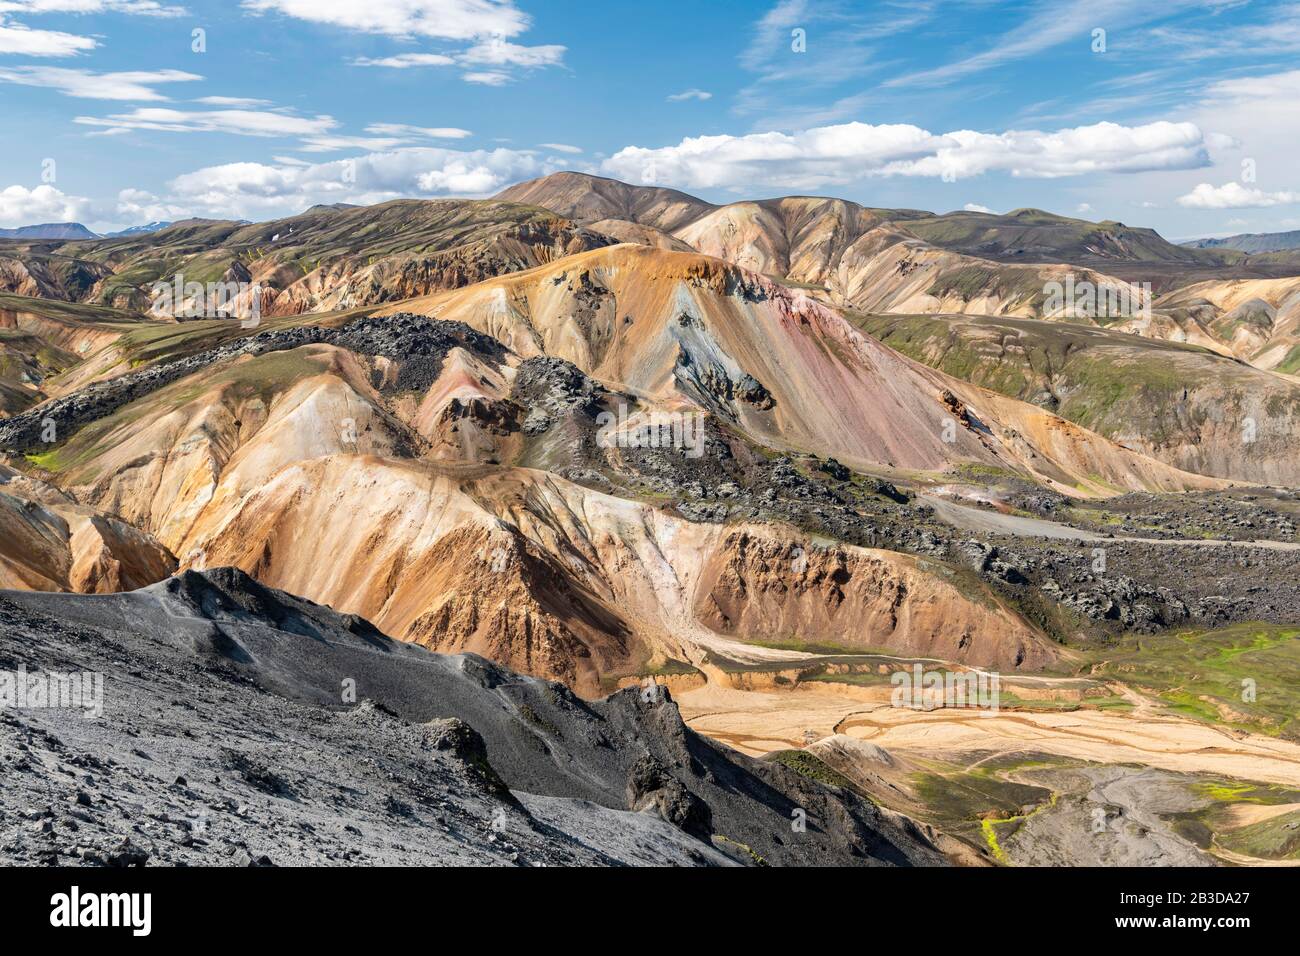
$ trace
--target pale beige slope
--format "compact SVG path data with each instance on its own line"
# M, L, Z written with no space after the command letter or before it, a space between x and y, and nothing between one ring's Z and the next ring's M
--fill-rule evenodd
M1092 270L1063 264L1014 265L989 261L930 245L887 223L868 231L842 250L826 280L809 279L796 261L789 279L824 283L833 303L864 311L910 314L941 314L991 315L1057 319L1068 318L1051 302L1050 289L1053 283L1065 284L1071 275L1076 283L1091 283L1098 288L1126 289L1135 296L1136 290L1124 281ZM1088 314L1067 317L1074 321L1092 321Z
M136 589L158 581L176 571L176 559L157 540L115 517L104 515L78 504L52 486L20 475L0 464L0 588L89 593L106 593Z
M445 410L468 403L500 401L510 376L454 350L423 397L401 396L401 416L385 408L371 386L393 372L385 359L366 360L331 346L316 345L215 365L137 401L75 435L49 459L64 486L87 502L121 511L164 538L188 567L239 566L266 583L371 619L388 632L443 650L473 650L532 673L566 680L588 694L655 659L699 660L719 636L779 643L796 624L814 638L832 628L859 646L940 649L958 659L1011 667L1041 665L1052 653L1029 627L983 592L967 595L943 578L945 572L887 552L816 548L787 529L731 529L683 521L644 504L602 495L542 472L478 464L439 444ZM736 586L743 579L755 605L744 613L743 634L716 614L724 603L736 614ZM780 557L797 547L812 556L787 587ZM415 431L423 432L429 447L411 445Z
M207 566L235 564L267 583L367 617L389 632L443 651L477 651L521 669L571 682L583 693L593 693L609 679L665 657L698 661L715 633L771 643L786 639L794 625L812 641L832 632L849 645L942 653L960 661L1009 669L1040 666L1055 658L1054 647L984 591L970 596L943 578L943 572L902 555L848 548L830 548L793 573L786 559L799 539L775 529L691 524L643 505L599 494L539 472L510 468L475 478L453 477L426 463L336 455L283 468L237 501L219 495L187 540L184 549ZM724 622L717 609L722 605L744 611ZM737 598L741 579L747 599Z
M77 367L94 354L145 322L111 310L0 294L0 417L20 412L56 394L54 386L66 371Z
M1079 280L1120 287L1126 284L1090 270L1064 265L1012 265L996 263L941 248L917 238L891 220L901 211L869 209L847 201L814 197L791 197L760 202L744 202L727 205L677 231L674 235L702 254L717 257L746 269L806 286L834 305L876 312L1043 316L1046 285L1072 273Z
M946 707L922 713L832 687L821 687L798 693L757 693L710 686L677 696L684 717L692 728L753 756L804 745L804 734L811 729L819 738L840 734L866 742L902 760L934 757L978 759L1002 754L1022 759L1027 750L1102 764L1124 763L1173 771L1300 786L1300 746L1291 741L1236 731L1173 715L1089 709L1063 712L1004 709L997 711Z
M1295 373L1300 371L1300 277L1269 279L1229 279L1198 282L1173 291L1157 300L1154 320L1145 326L1135 323L1134 331L1158 337L1181 337L1248 361L1257 367Z
M60 486L99 508L115 513L177 550L197 516L218 493L240 494L273 470L294 461L346 450L363 452L392 450L398 438L377 409L373 394L355 357L343 350L323 345L241 359L176 382L78 432L48 461ZM245 445L253 434L263 439L251 448Z
M745 269L816 285L832 284L840 258L864 234L884 222L884 214L843 200L813 197L791 197L767 201L734 203L720 208L676 231L675 236L701 253L726 260Z
M664 402L685 395L735 422L761 443L829 455L856 466L938 471L964 461L1030 473L1057 486L1088 494L1109 494L1119 490L1201 488L1219 485L1139 455L1031 406L976 388L914 363L859 331L834 311L800 292L714 259L628 244L566 258L548 266L392 307L389 311L414 311L465 322L503 341L523 357L546 353L567 359L597 378ZM762 385L772 402L747 400L738 394L747 375ZM945 398L947 392L974 409L977 417L963 418Z
M591 224L591 228L622 243L634 243L659 248L688 252L695 251L689 244L655 227L627 220L610 218L597 220Z

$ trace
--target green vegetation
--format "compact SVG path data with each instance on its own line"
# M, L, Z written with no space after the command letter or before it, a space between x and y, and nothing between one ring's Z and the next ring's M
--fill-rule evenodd
M998 831L994 827L1016 822L1038 808L1051 805L1055 797L1051 789L1007 780L1004 775L1018 769L1012 763L990 771L982 768L976 771L955 767L938 767L932 772L922 771L911 776L912 787L928 811L932 822L941 828L983 842L998 859L1001 848L996 845ZM1025 760L1023 766L1045 766L1035 761Z
M1288 787L1229 780L1209 779L1192 783L1189 790L1204 801L1198 808L1168 816L1176 832L1212 853L1217 849L1265 860L1300 860L1300 799L1300 792ZM1280 809L1274 814L1265 809L1254 822L1239 812L1242 806Z
M911 358L963 380L1018 399L1040 405L1069 420L1118 441L1140 434L1144 450L1197 442L1203 422L1220 420L1226 414L1241 414L1248 395L1264 397L1269 418L1284 420L1300 413L1300 391L1269 374L1195 346L1133 336L1069 322L982 316L880 315L851 313L849 317L863 330ZM1300 369L1299 345L1290 361Z
M703 675L698 669L689 663L670 658L666 658L658 664L644 667L639 671L637 676L659 677Z
M1043 282L1036 269L1024 268L970 265L939 274L926 293L937 297L958 296L966 302L979 297L990 296L1014 303L1025 303L1037 305L1043 297Z
M1219 264L1227 258L1222 251L1185 248L1169 243L1152 230L1128 227L1112 220L1095 223L1057 215L1037 209L1018 209L1003 215L957 212L911 220L906 225L909 231L934 245L971 255L994 259L1015 257L1036 262L1089 261L1112 258L1150 262L1174 262L1192 264Z
M1300 809L1241 827L1234 827L1216 833L1214 843L1226 850L1261 859L1276 860L1300 860Z
M1288 374L1300 374L1300 342L1289 350L1286 356L1277 367L1277 371Z
M742 854L748 856L755 865L765 867L770 865L767 860L747 845L721 834L714 834L712 838L715 844L724 844L735 848ZM726 846L718 847L726 853Z
M268 353L216 369L204 369L144 396L83 427L61 446L48 452L26 457L36 466L55 474L65 474L75 483L89 483L98 477L98 467L93 467L100 457L120 443L134 425L156 412L182 409L206 394L222 394L224 401L236 403L256 397L269 406L273 399L303 378L318 373L322 367L300 349Z
M143 323L148 320L129 312L96 305L22 296L9 293L0 293L0 310L38 315L60 320L79 323L109 324L113 326L123 326Z
M836 655L849 656L870 654L872 650L858 646L828 642L803 641L796 634L792 634L785 640L766 640L746 639L746 643L774 649L825 655ZM873 649L880 653L882 649Z
M827 785L852 791L862 796L866 796L853 785L851 781L816 757L804 750L783 750L768 754L765 759L785 766L808 778Z
M1124 637L1119 647L1096 653L1092 676L1119 680L1165 702L1172 711L1193 719L1290 739L1300 739L1300 627L1262 624L1246 624L1210 631L1186 631Z

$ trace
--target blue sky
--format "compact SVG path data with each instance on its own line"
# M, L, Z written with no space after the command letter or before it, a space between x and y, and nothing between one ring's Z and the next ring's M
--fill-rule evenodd
M1153 226L1171 238L1300 228L1300 172L1292 155L1300 136L1300 3L1247 0L1034 0L1025 3L984 0L818 0L598 3L575 0L198 0L0 0L0 102L9 135L0 158L0 226L76 218L99 230L193 215L265 220L323 201L373 202L398 196L489 195L512 182L566 167L682 189L718 202L795 193L837 195L875 206L934 209L1040 207L1084 218Z

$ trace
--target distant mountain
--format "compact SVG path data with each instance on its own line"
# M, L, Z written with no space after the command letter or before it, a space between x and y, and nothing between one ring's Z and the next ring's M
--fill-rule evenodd
M532 267L575 252L612 244L616 240L539 208L495 201L437 200L399 200L363 208L340 204L316 207L298 216L260 223L199 219L183 220L153 231L138 231L94 241L68 240L57 246L13 250L11 266L0 257L0 291L141 310L148 307L154 282L170 283L178 274L188 280L257 283L263 292L262 309L268 316L351 308L458 287L506 272Z
M173 225L171 221L155 221L135 226L122 230L105 234L105 238L113 238L147 234L155 232Z
M964 213L941 215L915 209L882 209L824 196L793 196L715 205L676 190L634 185L566 171L510 187L496 198L541 206L623 241L679 250L684 247L764 274L822 296L833 304L868 311L909 312L985 312L1032 315L1040 312L1044 285L1070 262L1110 263L1176 259L1191 261L1216 254L1173 246L1149 230L1129 229L1117 223L1095 224L1025 209L1004 216ZM1119 281L1087 271L1088 279L1108 284Z
M808 253L833 269L841 254L866 233L884 223L899 224L902 234L915 237L936 248L988 260L1015 263L1165 263L1221 265L1218 257L1168 242L1151 229L1130 227L1112 220L1096 223L1027 208L1000 215L958 211L941 215L912 209L879 209L829 197L793 196L718 206L670 188L634 185L574 172L562 172L512 186L497 195L498 199L540 206L603 231L618 235L610 225L632 223L656 229L697 249L771 274L788 275Z
M1169 242L1150 229L1130 227L1115 221L1094 222L1062 216L1036 209L1024 208L1000 215L960 211L909 221L906 227L908 231L933 245L967 255L1004 262L1058 262L1099 264L1103 262L1125 262L1202 264L1208 262L1206 255Z
M560 172L509 187L495 197L499 200L542 207L567 218L588 222L615 220L640 224L670 233L711 212L719 207L691 195L669 188L632 185L616 180L574 172Z
M1247 253L1261 253L1280 252L1300 249L1300 230L1286 232L1249 234L1240 234L1223 238L1209 238L1190 241L1182 244L1187 247L1201 249L1232 249Z
M74 240L97 239L98 235L79 223L47 223L19 227L12 229L0 229L0 238L27 239L51 239Z

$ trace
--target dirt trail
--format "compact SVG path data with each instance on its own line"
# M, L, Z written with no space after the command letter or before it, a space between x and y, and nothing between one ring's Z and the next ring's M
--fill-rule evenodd
M1171 539L1140 537L1109 537L1048 520L973 508L931 494L919 494L918 499L933 508L937 517L954 526L969 531L1025 537L1033 537L1063 540L1101 542L1130 542L1144 544L1175 546L1258 548L1286 551L1300 550L1300 542L1219 540L1215 539Z

